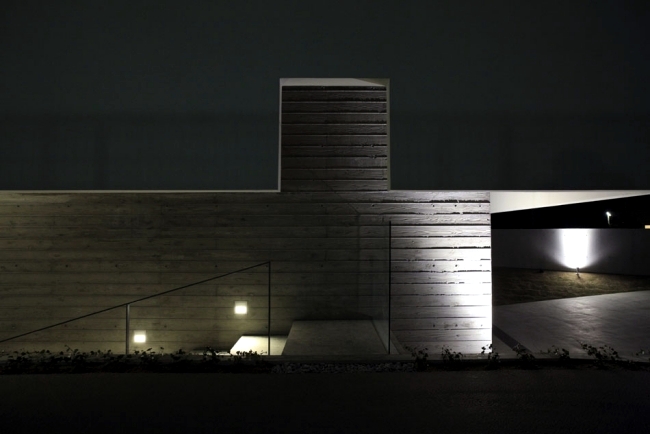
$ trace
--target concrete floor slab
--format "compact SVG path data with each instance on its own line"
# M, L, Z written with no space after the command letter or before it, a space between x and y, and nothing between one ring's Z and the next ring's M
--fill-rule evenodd
M499 306L493 307L493 325L535 353L548 350L552 345L569 350L573 358L587 356L580 346L580 342L596 346L607 345L615 349L623 357L632 357L641 349L650 350L650 291L633 292L581 297Z

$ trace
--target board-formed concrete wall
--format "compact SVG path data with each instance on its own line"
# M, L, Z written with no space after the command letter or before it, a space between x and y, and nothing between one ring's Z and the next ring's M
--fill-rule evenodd
M642 229L492 229L492 250L493 266L536 269L559 270L574 270L578 265L584 272L636 275L650 275L650 231Z
M352 89L286 88L283 95L281 192L165 193L5 193L0 195L0 224L4 228L0 240L0 339L107 307L262 262L272 261L272 334L287 334L294 319L372 319L384 323L387 315L389 220L392 224L392 331L401 344L427 346L432 352L445 344L457 351L476 352L491 339L491 277L489 193L483 192L417 192L388 190L388 141L385 114L385 88ZM266 334L268 269L264 266L131 306L131 330L147 330L147 347L190 350L208 346L227 350L243 334ZM65 345L81 349L124 349L124 312L123 308L3 344L3 348L58 349ZM233 305L238 299L249 301L249 313L241 318L234 314ZM360 99L378 108L370 114L355 111ZM325 110L305 111L303 106L327 105L323 100L331 101Z

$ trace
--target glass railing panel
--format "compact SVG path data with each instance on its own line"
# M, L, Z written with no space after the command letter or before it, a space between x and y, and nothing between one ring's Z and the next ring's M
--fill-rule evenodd
M208 347L218 351L228 352L245 336L256 336L255 346L250 348L251 340L245 342L247 348L242 351L254 350L261 354L268 354L270 322L269 294L269 262L230 271L226 270L217 276L201 276L173 275L169 280L170 289L162 292L139 297L111 295L110 299L113 303L121 298L122 305L102 306L101 300L91 297L59 300L63 305L53 309L39 306L27 308L32 318L44 317L26 322L21 320L21 310L17 309L12 317L3 318L7 321L16 320L16 335L0 338L0 349L5 355L14 351L36 351L47 350L51 352L70 351L111 351L116 354L150 349L157 352L173 352L181 350L188 352L201 352ZM189 278L202 278L197 283Z
M292 264L278 265L281 271L274 275L273 296L274 331L279 331L281 327L275 327L275 321L282 321L287 338L284 355L295 356L362 356L387 354L389 342L388 322L388 227L369 230L360 229L356 240L357 248L325 253L328 260L310 264L306 261ZM294 267L305 273L303 281L298 280L299 273L283 272L283 267Z
M72 351L76 350L87 353L100 350L104 352L110 350L115 353L123 353L125 346L125 324L124 311L120 309L114 309L43 330L34 332L5 342L0 343L0 350L5 352L22 351L27 351L31 352L45 350L55 353ZM35 315L42 311L42 319L36 319L16 321L17 327L16 331L24 333L66 321L97 309L97 305L91 306L78 305L56 309L54 316L51 309L44 308L30 309L31 314Z
M201 353L208 347L218 352L227 353L235 348L244 351L256 351L260 354L268 354L269 311L268 306L268 268L266 264L249 270L239 272L168 294L131 304L130 311L131 346L133 350L151 348L155 350L163 348L165 352L175 352L181 350L190 353ZM146 342L134 342L137 333L146 336Z

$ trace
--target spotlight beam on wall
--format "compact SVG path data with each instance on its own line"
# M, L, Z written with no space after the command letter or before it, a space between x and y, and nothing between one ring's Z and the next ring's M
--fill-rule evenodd
M592 229L563 229L558 231L560 250L558 260L565 266L574 270L579 268L583 268L590 265L593 261L594 256L592 251Z

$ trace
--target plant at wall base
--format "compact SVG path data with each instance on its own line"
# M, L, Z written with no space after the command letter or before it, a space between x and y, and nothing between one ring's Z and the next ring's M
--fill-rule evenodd
M46 373L69 372L85 372L89 364L88 362L89 354L69 347L65 345L65 351L54 353L49 350L43 350L30 352L25 350L15 351L12 353L1 352L0 357L0 361L4 362L0 367L0 372L17 374L24 373Z
M254 365L259 365L262 360L261 355L256 351L251 350L247 351L237 351L233 356L232 354L233 360L233 365L240 365L244 363L244 361L248 361Z
M204 350L202 354L202 362L206 364L212 364L212 365L220 363L221 359L219 356L218 351L213 348L208 346Z
M617 351L611 347L607 345L596 347L587 343L579 342L582 348L587 354L587 355L595 357L596 361L596 365L600 368L606 368L606 362L612 362L616 363L622 361Z
M634 354L637 356L643 356L648 354L649 352L643 349ZM650 361L650 356L648 359L649 363Z
M3 374L8 372L8 361L10 354L8 353L4 350L0 350L0 374Z
M414 363L416 371L425 371L428 365L427 359L428 357L427 348L420 349L418 346L414 347L404 346L411 354L414 359Z
M183 359L187 353L182 349L180 349L175 352L170 353L170 357L171 357L173 361L179 361Z
M263 350L260 354L256 351L249 350L248 352L245 352L245 358L249 360L255 365L260 365L262 362L262 357L260 357L264 354Z
M558 361L561 363L567 363L571 359L569 351L563 348L559 348L554 345L553 345L545 352L542 351L542 353L550 355L557 357Z
M12 353L6 353L6 363L4 371L8 373L21 373L28 369L33 365L33 361L29 352L24 350L19 351L15 351Z
M70 366L75 370L82 370L85 366L87 364L88 354L77 349L73 349L67 345L65 345L66 351L64 352L60 352L59 355L62 356L62 361L66 364Z
M102 363L102 369L113 370L121 366L125 360L125 355L120 354L118 355L113 354L110 349L105 352L98 351L98 356Z
M143 350L139 351L139 350L134 351L134 354L138 361L141 366L147 367L151 367L156 365L160 363L160 359L162 358L164 349L163 347L160 347L160 353L157 353L150 348Z
M186 359L187 353L182 349L180 349L175 352L170 353L170 357L174 363L180 363L188 360ZM205 351L204 354L205 356Z
M529 351L525 347L518 343L513 348L522 367L527 368L532 368L536 367L535 364L536 359L533 354Z
M56 371L58 365L63 358L53 353L49 350L41 350L30 355L34 363L34 368L39 372L44 372L44 373Z
M444 363L450 366L457 366L462 360L464 356L461 352L455 352L451 350L448 346L444 345L443 344L441 352L441 356Z
M487 368L490 369L495 369L499 367L500 361L500 356L498 352L494 351L492 342L490 344L481 348L482 349L481 354L484 355L489 350L487 354L487 359L488 363Z

